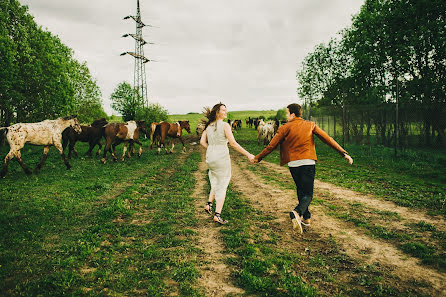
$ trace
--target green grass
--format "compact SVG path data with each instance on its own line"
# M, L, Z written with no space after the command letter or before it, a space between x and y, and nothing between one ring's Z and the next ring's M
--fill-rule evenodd
M190 196L195 182L191 173L196 170L200 157L197 153L185 156L185 161L179 161L180 154L156 156L155 151L144 152L141 159L135 158L124 162L100 164L99 159L76 159L71 161L73 168L67 172L58 155L52 150L46 164L39 175L25 176L16 163L11 163L11 169L6 178L1 181L0 196L0 292L9 295L40 295L45 296L78 295L138 295L163 296L170 292L176 292L184 296L201 296L196 280L199 275L194 258L200 253L195 244L193 200ZM23 156L26 163L36 163L41 154L41 148L30 147ZM79 144L78 151L86 151L86 146Z
M356 202L340 202L329 200L330 192L315 195L313 204L322 205L327 208L326 213L337 218L351 223L367 232L370 236L382 239L390 242L403 251L422 260L426 264L430 265L441 271L446 271L444 233L440 232L432 225L421 221L416 224L409 224L410 229L394 229L387 224L393 221L400 221L403 219L397 213L388 211L380 211ZM261 166L247 166L247 169L252 171L260 176L266 182L273 182L273 184L283 188L295 190L295 183L283 183L290 177L284 177ZM424 237L420 236L422 234L431 236Z
M366 194L371 194L392 201L402 206L426 209L430 214L446 216L446 155L442 152L435 153L431 151L407 150L395 159L392 149L381 147L371 148L367 146L349 145L345 148L354 160L353 166L349 166L347 162L335 151L320 141L315 136L318 161L316 168L316 178L328 182ZM256 132L252 129L243 129L234 134L237 141L251 153L258 154L264 148L262 144L258 145L255 140ZM264 160L278 164L280 160L279 150L277 149Z
M236 284L245 289L248 294L255 294L261 296L360 296L372 295L377 296L413 296L413 290L401 291L392 286L392 277L379 267L370 266L364 267L341 252L333 237L327 240L317 237L303 238L296 241L296 247L289 251L285 250L280 244L284 230L278 231L274 219L253 206L250 201L230 185L224 207L224 216L230 223L220 228L228 253L236 256L228 258L228 264L234 267L233 276ZM360 273L353 272L357 268L362 268ZM345 276L341 280L337 277L340 273ZM346 274L352 276L350 281Z
M291 254L277 248L276 236L271 228L265 228L263 237L259 233L254 234L251 227L260 224L265 224L266 227L270 227L268 221L271 219L252 207L248 201L230 187L226 198L224 214L230 223L221 229L228 252L235 254L236 258L229 258L228 263L236 267L235 271L233 275L236 284L243 288L249 293L256 293L260 296L316 296L317 292L314 288L303 283L300 277L294 273L295 264L301 261L299 256L295 254Z

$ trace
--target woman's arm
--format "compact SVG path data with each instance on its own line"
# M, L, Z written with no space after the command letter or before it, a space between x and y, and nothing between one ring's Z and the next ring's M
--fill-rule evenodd
M250 159L250 160L254 158L254 155L253 155L247 151L237 143L234 137L230 126L228 123L224 123L224 129L225 135L228 140L229 144L236 150Z
M207 149L208 145L207 140L207 134L206 130L204 131L203 132L200 140L200 144Z

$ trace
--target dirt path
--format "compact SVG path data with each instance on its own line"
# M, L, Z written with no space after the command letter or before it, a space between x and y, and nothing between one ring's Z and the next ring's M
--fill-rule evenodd
M195 174L196 184L194 194L196 215L198 219L198 228L195 230L198 234L198 247L203 250L201 262L205 265L200 268L201 277L199 279L200 286L205 289L205 296L225 296L230 293L233 296L244 295L244 290L236 287L231 283L230 276L230 271L224 262L228 255L224 253L224 246L219 231L219 227L215 223L211 221L211 216L204 211L204 206L209 195L205 192L206 180L206 172L207 166L204 160L204 151L200 148L202 155L202 160L199 165L199 168Z
M316 179L315 182L315 191L326 191L330 192L331 196L336 199L353 202L357 202L372 208L383 211L395 212L407 222L416 223L423 221L435 226L438 230L446 230L446 221L440 216L432 216L421 210L411 209L396 204L390 201L388 201L369 195L362 194L354 191L336 186ZM276 164L262 161L262 165L269 169L283 174L288 177L289 176L289 172L288 168L280 166Z
M381 240L370 238L349 224L326 215L322 206L314 205L312 209L313 218L311 231L303 237L309 237L316 235L327 238L333 236L349 256L361 262L368 264L374 264L378 262L380 266L383 266L401 279L401 282L396 282L392 285L398 288L403 289L414 281L429 284L424 288L419 288L420 292L434 296L446 295L446 279L445 275L421 265L419 260L404 254L392 245ZM309 242L292 233L288 211L294 208L297 201L295 191L280 188L266 184L260 177L239 165L240 157L233 153L232 183L244 196L261 205L263 209L271 213L277 220L284 235L283 242L284 246L292 244L294 249L305 250L305 245ZM265 162L265 166L277 172L284 173L280 167ZM359 199L366 201L364 197L360 198L359 194L350 195L348 199ZM370 207L375 207L390 204L373 204L368 201ZM395 206L391 211L399 210L402 214L404 208ZM434 222L423 215L423 221ZM343 192L334 193L343 197ZM318 182L317 186L322 185ZM312 243L310 238L310 247Z

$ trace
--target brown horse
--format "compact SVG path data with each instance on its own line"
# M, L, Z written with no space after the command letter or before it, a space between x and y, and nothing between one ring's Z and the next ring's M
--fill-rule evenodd
M102 147L102 144L99 142L104 135L104 126L108 123L105 118L103 118L96 120L89 126L81 125L82 133L76 133L72 127L69 127L63 131L62 136L62 146L65 152L66 147L69 141L68 158L71 158L72 151L77 156L77 152L75 149L75 145L77 141L85 142L89 142L89 150L84 154L91 156L93 148L98 144L99 147L95 155L99 155Z
M20 150L24 147L25 143L44 146L44 153L41 161L35 169L36 174L41 169L45 162L50 148L50 146L55 146L59 152L67 168L70 170L71 166L64 154L61 142L62 137L62 133L66 128L70 126L77 132L82 132L76 116L67 116L52 120L47 120L36 123L18 123L11 126L0 129L2 136L5 135L10 147L10 151L6 156L4 160L4 165L0 175L1 179L6 176L9 161L15 156L26 174L32 174L31 170L25 165L22 159Z
M167 136L168 136L172 139L171 142L172 148L170 149L170 153L173 153L174 145L173 139L179 138L183 146L183 151L186 151L184 142L182 138L182 130L184 129L191 134L189 121L179 121L175 123L162 122L157 125L153 137L155 138L160 137L158 148L158 155L162 147L166 148L165 149L166 153L169 153L164 143Z
M106 144L101 162L105 164L106 160L106 154L108 150L111 154L115 163L117 160L115 152L115 147L124 141L124 147L122 156L120 160L124 161L125 155L127 148L128 143L131 142L139 144L139 148L138 157L140 157L142 153L142 144L139 140L140 133L148 134L147 133L145 121L129 121L125 123L110 123L106 125L104 131L104 135L106 140ZM130 149L127 156L130 158Z

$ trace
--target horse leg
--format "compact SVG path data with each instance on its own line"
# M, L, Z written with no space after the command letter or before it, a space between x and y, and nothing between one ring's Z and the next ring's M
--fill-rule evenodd
M124 144L123 152L122 154L121 161L124 161L125 159L125 154L127 150L128 141L125 141ZM129 154L129 158L130 160L130 156Z
M129 149L127 152L127 157L129 157L129 160L135 153L135 143L134 145L133 140L130 140Z
M75 143L74 141L70 140L69 143L69 145L68 158L71 159L71 155L72 151L77 157L77 153L74 147Z
M24 163L21 157L21 152L19 151L21 150L17 151L16 156L18 162L27 175L33 174L32 173L32 172Z
M59 152L59 153L61 156L67 168L67 170L71 169L71 165L69 163L67 158L65 157L61 144L56 142L54 145ZM48 149L49 151L49 146Z
M116 146L120 144L122 142L118 137L118 140L114 141L112 147L111 153L113 158L113 161L116 162L118 161L116 155Z
M11 149L8 154L6 156L4 160L4 165L2 170L0 174L0 177L3 178L4 178L7 172L8 164L10 160L14 157L14 154Z
M103 156L101 160L101 161L104 165L106 162L106 157L107 151L110 151L111 154L111 152L110 147L111 149L112 139L110 138L106 138L106 144L104 150Z
M133 140L132 145L131 155L132 157L135 153L135 143L136 141L140 142L138 140L134 141L136 140Z
M164 134L162 130L161 132L158 148L158 155L160 154L161 148L165 147L165 144L164 144L166 137L165 132ZM167 150L166 148L166 152L167 154Z
M45 146L44 149L44 150L41 162L38 164L34 170L35 173L38 173L43 166L47 158L47 157L49 150L49 146Z
M67 145L69 142L69 138L64 135L63 133L62 136L62 147L65 152ZM70 158L70 153L68 155Z
M186 152L185 144L182 138L183 137L179 137L180 140L183 146L183 152Z
M170 153L172 154L173 153L174 145L175 147L174 140L172 137L171 143L172 147L171 146Z
M139 140L135 140L133 141L139 145L138 156L139 157L141 157L143 151L142 144Z
M75 140L71 142L70 140L70 145L72 148L72 150L76 157L78 156L78 153L75 148L76 140Z
M89 148L87 152L84 154L89 156L92 157L92 151L94 147L96 144L97 143L93 140L90 140L89 143Z
M97 153L96 151L96 156L98 156L99 155L101 151L102 145L99 139L97 142L98 148L99 146Z

